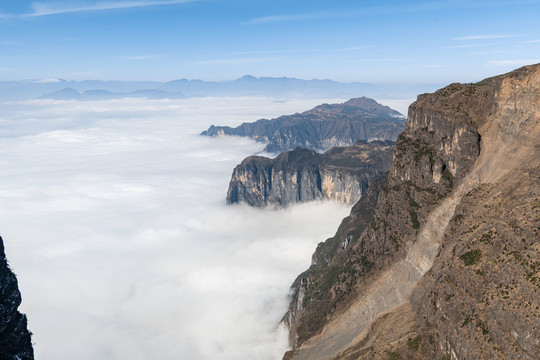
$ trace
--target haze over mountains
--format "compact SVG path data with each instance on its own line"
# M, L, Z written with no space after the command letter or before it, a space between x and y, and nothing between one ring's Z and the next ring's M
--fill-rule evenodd
M70 81L59 79L52 79L21 81L8 81L0 82L0 100L25 100L39 98L44 99L67 100L81 100L112 99L124 97L171 98L213 96L262 96L328 98L350 98L362 95L369 95L376 98L410 99L419 93L435 90L440 84L405 85L401 84L374 84L357 82L345 83L328 80L306 80L291 78L255 77L246 75L235 80L225 81L211 81L180 79L168 82L136 81L102 81L98 80Z
M0 240L5 246L5 259L0 252L0 360L120 360L283 360L361 360L540 360L540 55L540 0L239 1L201 0L0 0ZM199 136L213 124L213 130L258 128L249 136ZM373 100L381 106L381 113L360 110Z
M260 244L259 237L269 234L276 223L283 224L292 212L249 212L248 207L230 207L223 212L209 212L204 202L214 202L226 180L214 169L235 163L217 146L225 141L231 154L247 145L258 151L264 146L246 139L201 137L184 127L189 121L191 129L201 126L193 116L171 122L181 111L182 98L169 108L160 103L127 99L123 102L51 102L5 103L4 111L12 106L37 107L5 121L8 128L32 123L52 106L72 106L68 113L77 120L58 130L56 111L45 132L3 138L5 156L2 215L9 230L14 215L25 219L32 215L46 249L32 241L19 249L18 255L40 270L25 281L34 283L28 297L34 301L35 317L42 326L36 337L52 336L50 320L62 333L53 352L65 353L69 345L70 358L78 358L81 346L65 340L90 326L94 335L83 342L88 360L121 343L123 358L145 359L156 351L154 340L164 333L172 335L163 348L170 357L207 350L210 358L237 359L239 353L274 353L283 347L282 338L273 339L266 326L274 319L287 290L272 292L271 288L283 286L283 277L271 283L270 275L276 272L274 261L268 261L263 276L252 277L252 266L231 269L224 263L246 258L249 264L261 265L252 255L273 252L276 261L287 259L306 229L292 237L293 225L284 230L283 241ZM289 327L292 350L285 359L487 359L535 359L540 352L538 318L540 279L539 97L540 68L538 64L473 84L452 84L433 93L420 95L410 108L405 130L398 136L390 172L373 181L338 229L335 236L318 245L310 267L293 283L293 297L283 323ZM229 296L234 300L269 290L255 312L243 306L221 325L222 334L210 334L229 307L214 308L209 318L200 319L226 292L247 287L250 291ZM244 166L253 160L284 169L316 154L308 150L295 150L273 160L249 157ZM326 165L350 165L345 149L333 149ZM115 318L129 304L124 322L108 324L114 334L103 332L103 322L95 320ZM50 282L76 300L38 291ZM266 343L257 352L258 334L252 329L262 321ZM203 98L197 115L220 100L229 103L232 99ZM12 309L18 306L18 291L3 291ZM318 222L306 206L300 210L308 221ZM300 185L297 168L290 172L291 184ZM111 107L105 123L99 104ZM132 320L146 316L149 324L132 325ZM187 239L197 245L186 259ZM154 273L141 265L141 260L161 270ZM172 111L172 117L155 116L156 111ZM184 268L173 277L162 265L172 269ZM189 327L202 322L203 332L193 331ZM247 318L254 321L240 326L234 320ZM163 302L155 303L156 293L165 294ZM87 267L83 274L64 270ZM74 245L66 254L65 237ZM207 147L194 146L185 151L191 140ZM167 324L153 313L167 314ZM245 223L246 214L259 219ZM141 305L153 310L141 315ZM244 329L242 337L229 329ZM145 342L152 328L157 335ZM197 176L209 173L210 182ZM51 261L62 264L58 269L51 267ZM14 290L12 278L5 290ZM81 243L96 250L79 249ZM139 235L124 236L127 229ZM95 161L105 161L104 167L96 166ZM54 316L48 311L51 304L55 306ZM62 189L76 186L76 193ZM167 231L155 231L158 223ZM83 311L90 302L93 311ZM217 337L216 346L206 346ZM111 216L122 221L109 223ZM335 209L321 216L335 215Z

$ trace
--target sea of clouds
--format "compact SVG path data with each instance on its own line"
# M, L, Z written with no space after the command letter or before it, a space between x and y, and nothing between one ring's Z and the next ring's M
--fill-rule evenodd
M328 202L319 202L295 206L284 210L259 209L225 205L225 196L233 167L245 157L260 151L265 145L242 138L210 138L197 135L211 124L230 125L307 110L323 102L339 102L343 100L283 100L267 98L245 97L241 98L208 98L177 100L152 100L130 99L88 102L40 100L0 104L0 234L4 239L8 260L18 277L23 299L21 310L28 315L37 358L42 360L149 359L280 359L288 346L285 332L277 326L287 307L289 286L296 276L307 267L317 243L333 235L342 218L349 213L348 207Z

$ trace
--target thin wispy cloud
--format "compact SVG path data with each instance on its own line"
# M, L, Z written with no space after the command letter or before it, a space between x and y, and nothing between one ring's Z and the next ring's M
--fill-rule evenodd
M320 51L317 49L277 49L275 50L263 50L245 51L241 51L228 53L228 55L253 55L274 54L279 54L298 53L309 52Z
M78 72L70 72L62 73L58 74L58 78L62 78L74 80L85 80L93 78L99 78L103 76L102 72L96 71L82 71Z
M342 48L328 48L294 49L284 49L266 50L244 51L229 53L231 55L241 55L272 54L277 54L300 53L325 52L346 52L362 50L372 47L371 45L366 45L364 46L357 46Z
M399 60L395 58L367 58L365 59L354 59L353 63L354 62L363 63L370 63L389 62L394 62Z
M61 82L61 80L56 78L48 78L44 79L32 80L33 83L38 83L42 84L49 83L57 83Z
M204 60L197 62L198 64L217 65L222 65L245 64L260 63L274 61L276 60L276 58L268 57L259 57L255 58L230 58L218 59Z
M165 54L149 54L147 55L143 55L127 56L123 58L126 60L132 61L145 60L150 60L165 56L163 55Z
M490 44L461 44L463 45L458 45L445 47L448 49L452 49L467 48L472 48L488 46Z
M134 8L156 6L171 5L197 1L198 0L174 0L152 1L147 0L145 1L104 1L87 4L75 4L67 2L34 3L32 5L33 12L23 15L24 16L33 17L44 16L68 13L84 12Z
M251 25L266 24L275 23L292 22L306 20L311 20L323 18L334 17L339 17L345 15L345 13L332 12L328 11L324 11L322 12L316 12L296 14L282 15L268 16L255 18L242 23L240 25Z
M502 39L515 37L517 35L501 34L479 34L477 35L472 35L457 37L456 37L451 40L458 41L465 41L476 40L497 39Z
M478 51L470 52L469 54L470 56L487 55L506 54L508 54L515 53L515 52L507 50L495 49L490 49L488 50L482 51Z
M365 45L367 46L358 46L345 48L339 49L335 49L338 51L353 51L362 50L372 47L369 45Z
M380 13L402 11L404 7L398 6L394 7L376 7L357 9L350 9L347 11L341 11L329 10L303 13L274 15L269 16L257 17L241 23L241 25L257 25L279 23L304 21L309 20L326 19L345 18L374 15Z
M418 66L421 68L430 69L439 69L451 67L449 65L441 64L424 64L426 65L422 65Z
M423 2L415 4L404 4L385 6L380 6L366 7L341 11L329 10L292 14L285 14L264 16L251 19L241 23L241 25L256 25L278 23L303 21L307 20L339 18L345 18L365 16L401 14L407 14L434 11L442 11L446 9L454 7L458 5L463 8L476 7L486 7L493 6L487 3L480 4L473 4L460 0L439 1Z
M522 41L519 43L525 44L540 43L540 39L538 39L534 40Z
M540 59L510 59L508 60L496 60L488 61L487 65L494 66L522 66L534 64L540 62Z

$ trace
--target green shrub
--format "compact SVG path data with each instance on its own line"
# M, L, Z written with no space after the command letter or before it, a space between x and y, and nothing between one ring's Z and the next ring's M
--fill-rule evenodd
M469 266L478 263L482 255L482 254L481 250L477 249L476 250L472 250L465 253L459 257L463 261L465 266Z
M420 228L420 224L418 220L418 216L416 211L412 211L411 209L410 213L412 224L414 229L418 229Z

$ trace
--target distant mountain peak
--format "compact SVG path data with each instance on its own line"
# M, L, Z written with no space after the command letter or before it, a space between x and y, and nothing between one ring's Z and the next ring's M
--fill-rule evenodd
M258 80L258 78L251 75L244 75L236 80L240 81L247 80L247 81Z
M79 98L81 95L81 93L75 89L70 87L67 87L51 93L45 94L39 97L39 99L43 99L64 100L70 100Z

